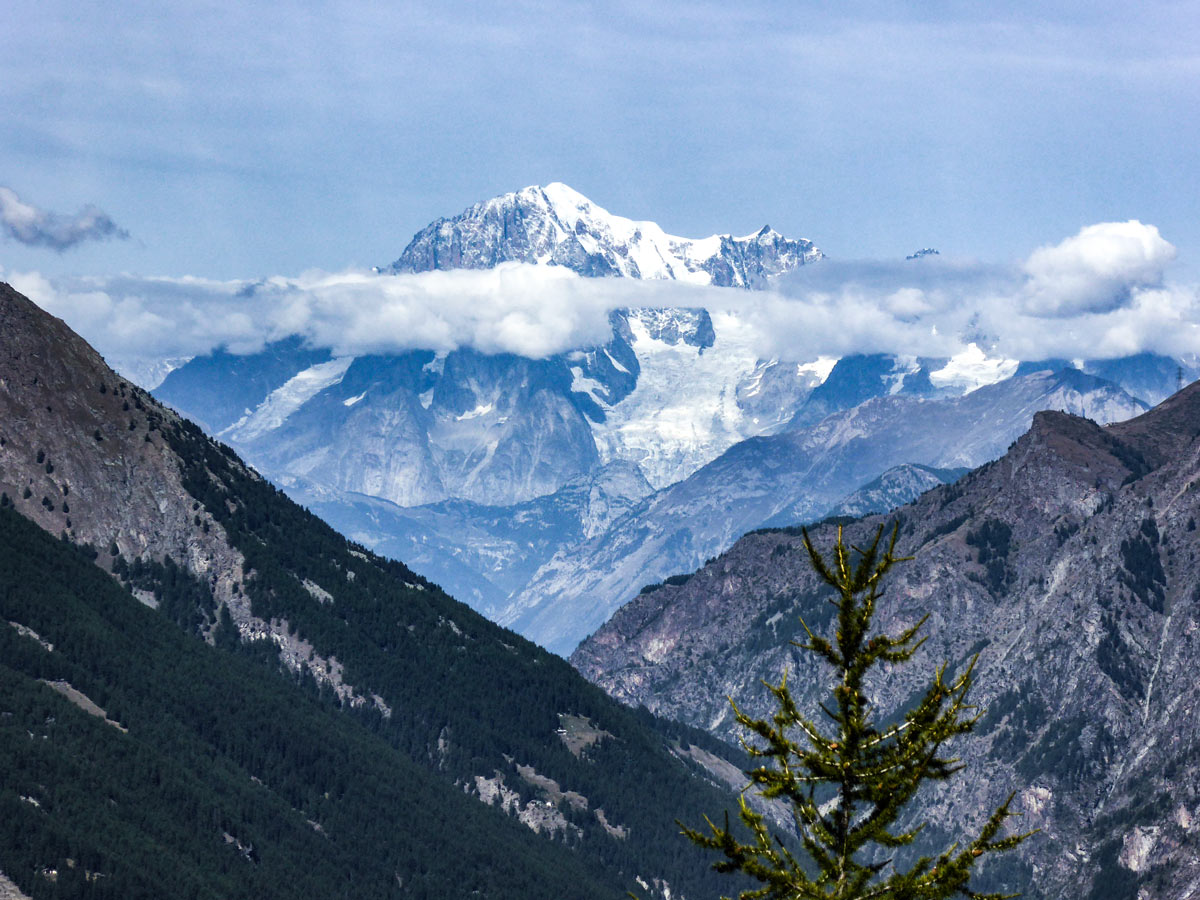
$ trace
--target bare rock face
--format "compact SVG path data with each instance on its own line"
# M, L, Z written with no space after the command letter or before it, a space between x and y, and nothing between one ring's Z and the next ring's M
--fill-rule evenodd
M0 872L0 900L30 900L30 898L25 894L2 872Z
M560 548L598 535L653 492L638 467L617 461L569 481L553 494L510 506L486 506L457 500L407 509L371 498L330 492L302 483L287 483L290 495L343 533L389 557L402 560L439 585L453 585L454 596L490 617L499 614L511 592L523 586L539 567L551 559Z
M976 824L1013 790L1026 827L1043 829L992 874L1028 897L1189 897L1200 874L1196 817L1200 805L1200 686L1195 677L1200 641L1200 385L1193 385L1142 416L1107 428L1068 414L1043 412L1005 456L897 511L901 552L916 558L897 567L879 610L878 626L892 633L928 616L928 640L914 661L873 684L874 701L884 714L905 707L938 663L958 668L978 652L976 702L986 710L975 732L952 747L968 767L947 785L922 794L921 818L931 821L938 840ZM736 731L725 696L757 715L771 708L759 678L777 680L786 668L803 708L813 709L830 687L813 660L788 642L804 638L800 617L816 630L830 627L829 612L795 531L750 534L685 581L633 599L574 653L572 663L617 698L731 737ZM867 541L885 519L873 516L845 527L851 543ZM836 538L833 524L812 529L814 543L827 549Z
M118 377L91 348L61 321L48 315L6 284L0 286L0 489L18 510L52 534L65 533L75 541L90 543L101 552L97 562L112 564L112 548L129 559L168 557L209 582L220 599L230 598L232 584L241 578L242 556L230 546L221 527L202 511L183 486L177 460L162 432L177 425L178 417L144 392Z
M906 463L888 469L877 478L852 493L830 509L830 516L845 517L861 517L875 513L883 513L914 500L927 491L941 484L954 482L968 471L963 468L942 469L911 463Z
M279 478L305 479L341 491L377 497L402 505L417 505L455 498L498 504L516 503L553 492L565 482L595 467L598 456L587 420L570 396L571 374L560 361L527 359L506 355L489 356L465 349L437 358L430 352L342 360L342 369L313 396L272 418L272 398L284 397L289 387L279 388L250 415L219 432L263 471ZM221 394L223 379L208 384L210 394ZM167 384L166 399L177 399Z
M117 559L171 561L206 583L218 608L225 605L241 635L247 639L268 638L279 646L292 669L307 668L353 706L368 702L387 712L381 701L356 695L352 687L342 682L340 663L311 652L291 652L297 640L285 620L264 621L253 616L240 586L248 575L243 554L231 544L223 528L184 485L182 464L168 437L184 424L175 413L113 372L93 349L60 320L50 316L5 283L0 287L0 502L9 503L48 532L94 546L99 566L111 570ZM258 478L228 451L229 462L249 478Z
M1028 428L1036 410L1059 409L1111 421L1136 415L1146 407L1111 384L1074 371L1036 373L998 382L961 397L928 400L906 395L879 397L830 415L812 427L742 441L683 481L657 493L598 536L565 549L544 565L498 617L498 621L564 655L644 586L693 569L754 528L817 520L827 515L846 496L894 466L912 462L939 468L976 466L996 457Z

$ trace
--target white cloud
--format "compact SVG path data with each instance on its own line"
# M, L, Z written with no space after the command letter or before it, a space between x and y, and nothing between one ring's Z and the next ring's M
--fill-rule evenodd
M1200 343L1200 289L1196 286L1166 285L1159 288L1133 288L1122 306L1103 312L1085 314L1058 320L1049 329L1045 320L1034 317L1015 317L1007 328L1001 331L1001 341L1017 359L1036 359L1054 357L1079 358L1113 358L1149 351L1184 359L1195 359Z
M65 216L44 210L25 202L10 188L0 185L0 232L21 243L32 246L45 246L61 252L87 240L101 240L114 237L124 239L129 237L128 232L121 228L105 213L93 205L87 205L73 216Z
M655 290L640 290L636 282L586 280L563 268L506 264L493 270L433 272L417 275L383 276L357 271L338 273L309 272L295 278L274 277L261 282L217 281L195 278L140 278L132 276L50 280L38 273L7 273L7 280L49 312L64 319L111 360L137 372L156 359L203 354L221 345L236 353L254 353L266 343L294 334L341 354L385 353L417 348L447 351L467 345L485 352L544 357L566 349L603 342L610 336L609 309L654 301Z
M273 333L301 333L318 345L331 347L338 353L368 353L423 348L446 351L467 345L486 353L509 353L542 358L572 347L603 342L609 336L608 309L627 304L635 295L626 281L594 282L561 268L506 264L491 270L461 270L384 277L367 273L308 273L295 280L273 279L254 298L277 306L271 322Z
M561 267L506 264L491 270L461 270L386 277L362 271L312 272L254 282L125 276L50 280L37 273L8 273L8 280L51 313L62 317L119 367L131 373L152 371L162 360L202 354L222 345L237 353L255 352L265 343L297 334L339 356L421 349L447 351L467 345L483 352L542 357L608 340L610 310L631 307L701 307L735 314L757 338L760 355L800 362L857 352L882 352L948 358L972 351L988 359L1107 358L1147 351L1193 359L1200 344L1200 288L1166 282L1164 268L1175 252L1153 227L1135 222L1094 225L1054 247L1039 249L1022 264L1005 267L931 258L916 266L906 262L821 263L780 281L772 291L755 292L623 279L584 279Z
M1162 280L1165 267L1176 257L1175 247L1162 238L1156 227L1132 220L1122 223L1103 223L1085 227L1076 235L1056 245L1039 248L1028 259L1023 268L1029 277L1024 296L1024 308L1033 315L1064 316L1092 312L1106 312L1117 308L1128 300L1133 289L1159 285Z

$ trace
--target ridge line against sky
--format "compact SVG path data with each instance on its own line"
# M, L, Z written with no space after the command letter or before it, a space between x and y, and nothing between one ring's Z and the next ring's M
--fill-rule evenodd
M894 258L931 245L950 255L1009 262L1094 222L1152 221L1180 248L1183 261L1200 258L1200 232L1193 201L1200 193L1200 4L1193 2L1011 4L982 11L942 3L825 5L749 1L734 8L714 3L515 3L407 2L388 7L356 0L316 3L285 15L261 2L164 5L135 0L119 9L57 0L10 0L0 42L0 103L7 129L0 147L0 182L39 208L67 211L93 204L130 232L134 240L83 243L67 253L0 241L0 266L63 275L141 272L222 279L383 264L428 222L523 185L562 180L617 214L654 221L673 234L751 233L767 222L787 237L811 239L834 259Z

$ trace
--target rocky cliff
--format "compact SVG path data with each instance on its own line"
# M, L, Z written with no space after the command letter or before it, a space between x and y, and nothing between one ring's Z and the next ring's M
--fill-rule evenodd
M0 489L16 509L53 534L96 546L107 557L111 549L130 557L170 558L211 583L219 598L230 599L232 584L241 578L242 557L208 513L193 508L194 500L183 485L181 471L166 435L179 426L179 417L140 389L119 378L92 349L59 320L48 315L6 284L0 284L0 475Z
M1200 530L1200 385L1193 385L1142 416L1108 427L1062 413L1043 412L1003 457L897 511L901 552L916 557L899 568L880 607L879 625L894 632L928 614L928 640L914 661L873 684L874 701L884 714L903 705L935 664L958 666L979 652L977 701L986 711L975 734L955 747L968 766L949 786L923 794L923 815L936 823L974 821L1014 790L1025 827L1042 828L1004 873L1027 897L1191 897L1200 881L1196 816L1200 810L1200 692L1193 674L1200 655ZM777 679L786 668L804 706L811 709L828 687L810 658L787 643L802 637L801 615L813 629L829 627L829 615L795 530L750 534L693 575L632 600L573 654L572 662L615 696L729 736L735 730L724 696L759 714L768 708L759 678ZM861 543L884 521L876 516L847 526L848 539ZM812 530L816 545L827 548L834 539L834 525Z

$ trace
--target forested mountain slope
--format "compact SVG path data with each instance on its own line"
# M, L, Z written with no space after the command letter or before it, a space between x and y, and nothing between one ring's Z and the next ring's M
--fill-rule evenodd
M52 538L10 508L0 510L0 738L0 868L32 898L75 897L152 898L437 897L470 896L611 897L621 880L577 859L429 773L380 734L376 723L339 710L310 683L307 690L262 666L253 653L222 652L185 634L161 614L135 601L81 549Z
M578 862L606 892L637 888L636 878L689 897L712 893L716 886L700 860L681 847L674 818L720 813L732 798L679 748L697 742L726 753L717 742L625 708L577 675L565 662L482 618L397 562L382 560L336 533L244 466L236 455L116 376L77 336L5 285L0 295L0 506L11 507L49 532L98 550L96 562L113 573L162 620L177 623L200 651L202 637L227 659L234 677L252 662L261 678L277 679L281 670L296 684L276 696L299 702L302 689L343 714L340 720L410 759L434 798L447 787L477 804L494 804L489 821L504 834L515 820L540 833L543 850L567 871ZM274 717L265 699L249 720L230 681L213 681L206 691L229 706L230 723L221 724L223 705L198 713L214 727L261 727ZM387 820L395 842L416 843L426 821L402 812ZM526 897L526 880L496 876L489 897ZM115 619L114 634L136 649L144 626ZM99 695L127 690L98 676L88 684ZM414 859L400 875L408 883L431 866ZM476 826L465 820L445 829L471 841ZM56 602L33 585L27 604ZM128 591L121 598L132 614L147 615ZM151 699L143 699L143 722L153 718ZM460 890L438 896L470 895L465 876ZM337 778L354 781L349 763Z

